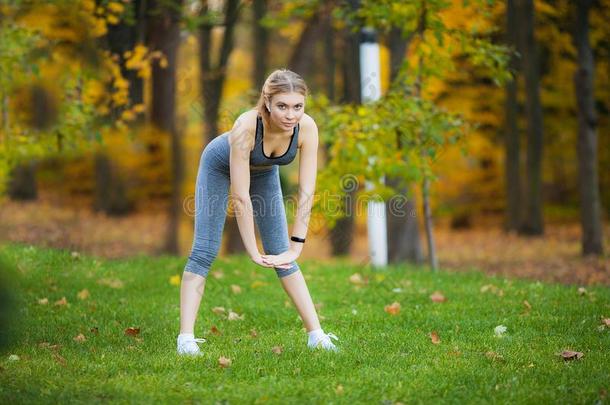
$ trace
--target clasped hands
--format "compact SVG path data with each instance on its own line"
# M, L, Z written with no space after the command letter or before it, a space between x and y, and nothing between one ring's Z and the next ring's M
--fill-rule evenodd
M299 253L294 250L290 248L284 252L277 255L261 255L258 251L255 255L251 256L252 260L259 265L265 267L272 267L284 269L288 269L292 267L291 263L299 257Z

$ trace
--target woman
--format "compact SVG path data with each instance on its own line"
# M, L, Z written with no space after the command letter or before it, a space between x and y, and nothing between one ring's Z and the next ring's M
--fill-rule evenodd
M230 131L218 136L206 146L201 156L196 183L196 209L194 238L191 253L185 266L181 286L180 333L177 339L178 354L201 355L198 343L206 340L194 337L194 325L210 267L217 255L220 247L229 193L232 197L239 230L245 247L252 261L260 266L274 268L283 287L294 303L308 332L308 347L338 351L331 338L338 340L336 335L323 333L317 314L304 279L296 260L301 252L305 241L315 187L317 164L318 131L314 120L303 111L308 88L300 75L288 70L276 70L266 79L256 108L240 115ZM290 243L279 177L279 165L289 164L296 155L300 148L298 209ZM256 219L265 254L259 252L255 242L254 219Z

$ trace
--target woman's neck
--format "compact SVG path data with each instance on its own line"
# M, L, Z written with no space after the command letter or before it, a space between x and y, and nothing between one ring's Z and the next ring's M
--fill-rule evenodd
M291 136L294 131L294 128L288 131L285 131L281 128L275 125L275 124L271 118L269 116L268 125L264 134L271 137L286 137Z

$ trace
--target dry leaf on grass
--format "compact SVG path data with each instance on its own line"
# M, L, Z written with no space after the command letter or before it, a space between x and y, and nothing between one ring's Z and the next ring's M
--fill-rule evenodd
M44 297L46 298L38 299L38 304L43 305L47 305L49 301L48 302L48 298Z
M114 289L120 289L124 287L124 283L119 279L115 278L102 278L96 281L100 285L104 285L110 287Z
M494 328L494 335L497 337L503 337L507 330L507 327L503 325L499 325Z
M225 368L230 367L231 363L232 362L230 358L227 358L223 356L220 356L218 360L218 362L219 366Z
M441 302L445 302L446 300L445 296L439 291L435 291L430 295L430 299L434 302L440 303Z
M86 337L81 333L80 334L74 337L73 340L76 342L81 343L86 341Z
M214 271L216 272L212 272L212 276L216 279L222 279L224 277L224 273L221 271Z
M232 284L231 287L232 292L235 294L240 294L242 291L241 287L238 285Z
M401 307L400 303L398 302L393 302L392 304L384 306L384 311L389 314L392 315L398 315L400 311Z
M361 273L355 273L349 277L349 282L357 286L364 286L368 284L368 278L364 278L359 274Z
M557 354L562 357L565 361L572 360L576 360L581 358L585 355L581 352L567 350L565 350L560 353Z
M52 353L53 358L60 364L63 366L64 366L68 363L67 362L65 358L54 351Z
M243 320L245 315L244 314L240 315L230 310L227 318L229 321L238 320Z
M272 348L272 352L279 355L280 354L283 352L283 347L281 346L275 346Z
M90 293L88 289L84 289L77 293L77 297L82 300L84 300L90 297Z
M212 327L210 329L210 333L214 334L215 335L221 335L221 333L218 328L214 325L212 325Z
M251 337L254 338L258 337L258 334L256 330L255 329L251 329L250 334Z
M485 353L485 355L488 359L496 361L503 361L504 359L502 355L497 353L493 351L489 351Z
M253 282L250 287L254 289L255 288L263 287L268 285L269 284L263 281L257 280Z
M218 315L226 313L225 312L225 308L223 307L213 307L211 311Z
M429 336L430 336L431 342L434 344L440 344L440 338L437 332L436 331L432 331Z
M125 329L124 333L125 335L134 337L138 335L140 332L140 328L130 327L129 327Z
M58 300L54 303L54 305L59 306L63 306L67 305L67 300L65 296Z
M343 394L344 390L344 387L341 385L337 385L335 388L335 392L338 396L339 395Z

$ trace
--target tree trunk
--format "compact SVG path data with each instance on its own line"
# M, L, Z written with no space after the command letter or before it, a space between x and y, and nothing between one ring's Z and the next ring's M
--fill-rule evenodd
M343 93L342 102L347 103L357 104L361 103L359 53L359 35L350 31L349 28L345 28L342 33L343 57L341 60L343 81ZM343 201L345 205L347 215L338 220L333 228L329 230L328 237L330 238L332 255L337 256L349 254L353 240L354 228L354 212L358 187L349 187L345 190L346 194ZM328 156L328 148L325 151Z
M253 0L253 29L254 53L253 58L254 62L253 79L252 81L255 89L259 91L261 90L266 78L268 51L268 42L269 34L268 29L260 24L260 20L264 17L267 11L267 0Z
M9 178L7 190L10 199L21 201L29 201L36 200L38 195L37 191L36 172L36 164L32 162L30 163L21 163L12 168Z
M234 46L234 32L239 16L239 0L227 0L225 4L224 17L224 32L221 40L219 57L213 58L212 53L211 35L213 26L209 24L202 24L199 28L199 40L200 50L199 59L201 75L202 101L203 102L206 134L206 140L204 144L208 143L218 135L218 125L217 125L223 85L226 78L227 63ZM245 252L235 217L227 214L224 229L226 241L226 250L227 254ZM201 13L208 13L207 1L203 8ZM213 65L212 60L218 61Z
M307 22L293 50L288 63L288 68L302 76L305 80L309 81L312 71L315 66L312 62L315 58L316 43L324 36L324 26L320 12L315 12Z
M430 181L427 175L424 175L424 178L422 182L422 196L423 200L422 205L422 210L424 214L424 225L426 233L426 237L428 250L428 257L429 265L432 271L436 271L438 267L438 263L433 232L432 213L430 202L429 187L430 189ZM421 96L423 62L423 56L419 56L418 65L418 70L414 88L415 92L415 97L420 98ZM417 33L423 43L423 36L426 29L426 18L427 10L425 2L418 20Z
M124 215L134 210L134 202L129 200L125 183L110 157L100 150L95 156L95 192L93 206L94 210L102 211L109 215ZM104 39L104 45L111 53L116 55L123 61L125 51L133 50L138 40L143 41L144 17L143 8L144 0L138 0L130 4L135 20L131 25L122 20L117 24L109 25L107 34ZM122 61L120 65L122 76L129 81L129 96L131 104L139 104L143 102L143 80L137 76L137 72L126 68ZM113 119L118 120L124 108L117 108L112 111ZM136 122L140 122L143 116L139 114Z
M521 220L520 212L521 208L520 158L520 136L517 122L518 118L517 101L517 73L518 67L515 56L511 56L509 63L509 67L516 77L505 85L505 132L504 136L505 150L505 181L506 203L506 215L504 227L506 231L518 231ZM506 41L507 45L517 49L517 31L514 0L508 0L506 5L507 9L506 16Z
M598 163L597 152L597 114L595 109L594 90L594 59L589 40L589 16L592 0L581 0L576 3L577 11L574 34L574 44L578 51L578 68L574 75L574 80L578 111L578 148L580 195L580 211L582 231L582 255L592 254L597 255L603 255L603 244L600 195L597 167Z
M121 216L130 213L134 208L134 204L128 197L125 183L117 169L110 158L105 153L101 152L96 154L95 159L95 185L94 208L97 211L101 211L111 216Z
M167 1L155 0L150 0L148 28L148 40L153 50L161 51L167 60L167 66L163 69L157 61L153 64L152 75L152 109L151 118L152 124L169 135L171 139L171 199L169 209L169 218L164 251L173 254L179 253L178 232L179 221L182 207L181 198L181 186L183 175L181 152L181 141L177 131L175 119L176 105L176 86L177 54L180 43L180 23L182 0L173 0L170 5Z
M542 184L541 167L543 147L543 131L542 112L539 91L539 70L534 31L534 11L533 0L516 0L519 25L519 40L521 44L522 56L522 69L525 80L527 127L526 189L525 210L523 221L520 227L520 233L528 235L540 235L544 233L542 205Z
M397 188L397 195L406 197L406 205L397 212L391 201L386 201L387 234L388 248L388 263L395 263L408 262L419 264L423 261L423 256L419 233L419 227L417 216L412 214L416 212L416 203L414 195L409 197L409 185L398 187L401 183L400 179L387 176L385 181L386 185ZM406 51L413 35L403 38L400 28L394 27L390 32L388 39L390 52L390 83L394 82L397 78L402 64L406 57ZM402 148L399 136L397 134L396 145L397 150Z

